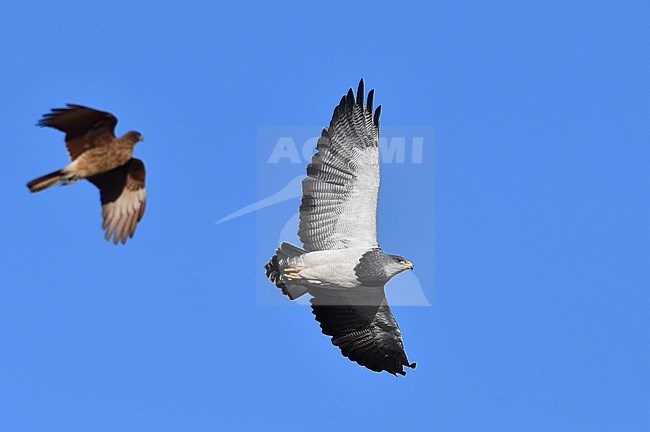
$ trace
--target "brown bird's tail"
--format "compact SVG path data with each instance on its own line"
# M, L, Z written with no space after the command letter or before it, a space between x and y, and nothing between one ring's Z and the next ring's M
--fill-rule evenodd
M68 183L72 179L71 175L67 173L62 169L45 175L31 181L27 185L28 189L29 187L30 192L36 192L50 187L60 182Z

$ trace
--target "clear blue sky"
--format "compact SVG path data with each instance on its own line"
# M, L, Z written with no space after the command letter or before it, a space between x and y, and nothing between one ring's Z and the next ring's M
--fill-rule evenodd
M0 6L1 129L0 320L0 432L70 431L359 430L570 432L650 430L650 289L650 97L650 5L646 2L424 2L408 6L342 2L239 5L211 2L7 2ZM431 307L395 307L410 359L419 365L404 378L372 373L344 359L320 332L308 308L266 304L260 295L277 290L260 279L264 259L273 251L281 229L298 205L297 198L221 224L215 221L259 199L260 185L283 184L302 166L260 168L258 131L264 127L322 127L341 95L363 75L383 106L383 127L426 126L435 130L435 146L428 146L422 165L385 166L379 214L380 239L386 250L409 257ZM137 128L147 139L135 149L148 168L148 206L135 238L122 248L101 241L98 193L87 182L30 195L24 183L67 162L60 132L33 127L41 114L68 101L109 110L119 116L118 133ZM393 298L407 277L397 276L387 288ZM266 225L277 231L257 233Z

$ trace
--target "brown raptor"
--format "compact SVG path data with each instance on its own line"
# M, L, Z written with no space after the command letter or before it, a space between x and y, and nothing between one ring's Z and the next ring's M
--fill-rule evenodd
M79 179L86 179L95 185L100 191L103 225L106 241L113 237L114 244L126 242L127 237L132 237L138 223L144 212L146 197L144 164L139 159L131 158L135 144L144 140L139 132L131 131L118 138L113 134L118 119L109 113L78 105L69 104L64 108L55 108L38 122L38 126L55 128L66 133L65 144L72 163L63 168L30 181L27 185L31 192L36 192L58 184L67 185Z

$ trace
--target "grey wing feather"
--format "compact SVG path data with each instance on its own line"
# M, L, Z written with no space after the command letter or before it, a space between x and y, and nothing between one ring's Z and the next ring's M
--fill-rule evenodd
M339 348L344 356L371 370L378 372L386 371L392 374L405 375L404 366L415 369L416 363L409 363L403 346L401 333L384 296L383 288L371 288L361 287L356 292L349 290L310 290L315 296L311 300L312 310L324 334L332 337L332 343Z
M378 127L378 114L373 120L372 105L372 90L365 108L362 103L364 88L361 80L356 100L351 89L335 109L329 128L323 130L322 135L317 143L317 151L307 169L307 177L302 181L303 195L300 210L300 222L298 234L307 251L341 249L355 247L377 247L376 222L377 200L380 177L379 166Z

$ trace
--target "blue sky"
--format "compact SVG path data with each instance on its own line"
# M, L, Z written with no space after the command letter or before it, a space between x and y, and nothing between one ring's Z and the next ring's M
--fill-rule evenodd
M650 429L649 317L650 241L650 101L648 94L650 7L646 2L428 2L379 6L369 2L253 4L106 2L4 2L0 8L0 47L3 101L0 188L3 222L0 226L0 431L414 430L463 431L646 431ZM395 307L410 360L419 365L404 378L372 373L344 359L320 332L308 309L261 302L260 291L280 295L260 278L264 260L275 248L281 228L298 206L297 198L218 225L215 221L263 197L260 186L281 185L290 177L287 166L260 165L260 127L316 128L326 125L335 102L363 76L383 107L381 128L423 126L435 130L421 164L386 164L380 197L379 236L384 249L410 258L430 307ZM107 110L119 116L118 133L137 128L147 139L135 149L148 169L148 206L135 238L122 248L101 241L98 192L86 182L29 195L24 183L67 163L60 132L33 127L42 113L71 101ZM405 278L399 275L388 285L388 296L395 296Z

